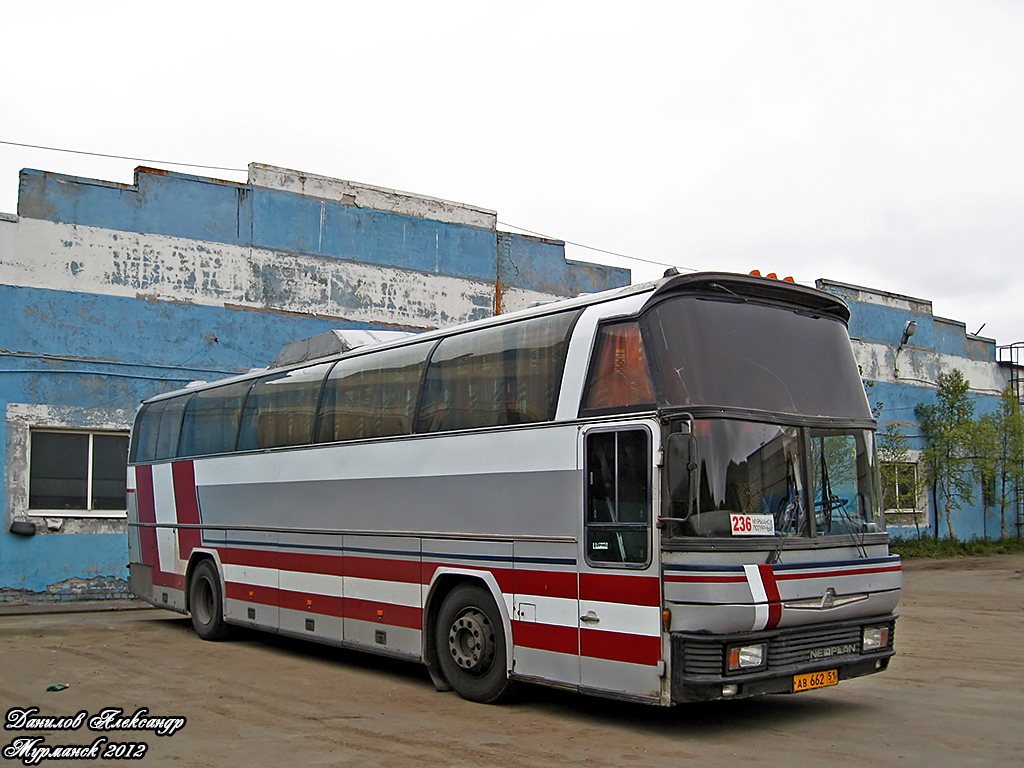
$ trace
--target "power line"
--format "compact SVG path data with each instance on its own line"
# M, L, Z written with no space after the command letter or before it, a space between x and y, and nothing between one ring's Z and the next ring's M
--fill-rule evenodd
M497 221L499 225L513 228L529 234L547 239L560 240L566 244L610 255L621 258L660 266L671 267L675 266L679 269L691 271L699 271L694 268L680 266L667 262L656 261L628 255L555 237L541 233L507 222Z
M93 152L36 145L0 140L0 144L42 150L75 154L145 163L167 165L196 168L210 170L217 170L244 173L248 170L218 166L149 159Z

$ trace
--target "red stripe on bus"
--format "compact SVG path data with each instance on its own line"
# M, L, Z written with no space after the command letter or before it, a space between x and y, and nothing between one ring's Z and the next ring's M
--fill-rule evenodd
M397 605L384 602L345 598L344 603L345 619L351 619L379 623L386 625L403 627L418 630L422 628L422 616L423 612L421 608Z
M781 618L782 612L782 606L780 600L780 596L775 574L770 564L759 564L758 567L768 603L768 618L764 629L771 629L777 626Z
M417 555L413 555L416 559L408 560L386 559L350 556L346 555L344 559L344 575L350 577L420 584L421 580L421 565Z
M511 621L513 642L516 647L527 648L548 651L576 656L579 652L578 628L529 622Z
M200 521L197 493L195 482L194 465L192 461L173 462L171 466L176 514L178 524L199 525ZM177 528L180 559L188 560L194 548L201 546L201 531L197 528Z
M309 554L289 552L273 552L268 554L272 555L273 567L286 571L333 575L338 576L342 575L344 557L340 553L336 555Z
M514 593L514 573L511 569L499 568L476 568L456 563L446 563L424 562L422 566L422 581L423 585L429 585L438 569L445 568L456 570L462 573L483 574L488 573L492 575L496 581L501 592L508 594Z
M154 586L182 589L184 588L184 576L174 573L170 573L162 571L154 567L151 571L151 581Z
M818 578L831 578L845 576L856 576L866 574L899 572L903 569L901 565L881 567L826 571L803 573L777 574L775 579L780 580L813 579Z
M577 572L557 571L553 572L536 570L515 570L513 577L513 592L518 595L533 595L549 597L574 599L578 599L578 576Z
M217 548L223 563L245 566L258 567L304 573L326 574L341 576L343 556L339 555L323 555L235 548L222 546Z
M587 657L653 666L661 660L661 637L647 636L582 628L580 632L580 654Z
M135 468L136 482L136 503L139 522L152 524L156 523L154 489L153 485L152 468L149 464ZM154 570L154 584L156 576L155 570L159 570L159 557L158 553L155 528L148 526L139 526L138 531L140 539L141 559L143 564L152 566Z
M580 590L580 599L644 606L661 606L661 598L658 578L645 576L631 576L612 574L581 573L579 577Z
M303 593L285 590L278 590L278 597L280 608L338 617L342 617L343 613L343 599L339 597Z
M272 568L276 568L278 560L276 552L244 549L220 546L215 548L220 555L221 563L246 566Z
M226 598L270 606L278 606L278 589L276 588L232 582L226 582L225 587L225 594Z

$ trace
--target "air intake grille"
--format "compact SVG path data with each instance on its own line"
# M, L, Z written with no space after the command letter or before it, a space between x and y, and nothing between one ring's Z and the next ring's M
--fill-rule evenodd
M868 621L849 624L816 626L789 629L771 633L754 633L726 638L673 634L672 639L673 652L677 660L682 656L684 675L723 675L725 646L737 642L748 642L767 641L769 670L805 664L811 661L811 650L850 646L854 646L859 653L862 627L880 623ZM889 642L890 648L894 637L895 620L889 619Z

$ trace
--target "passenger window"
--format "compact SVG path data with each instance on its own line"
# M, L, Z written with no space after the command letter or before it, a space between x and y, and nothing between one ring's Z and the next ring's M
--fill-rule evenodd
M156 455L156 447L161 413L167 401L157 401L145 405L139 410L132 433L130 453L132 462L139 462L152 461Z
M228 452L235 449L244 400L253 382L249 380L234 384L197 392L189 402L184 415L179 456L196 456Z
M177 457L183 411L191 395L187 395L169 399L159 415L159 425L154 458L158 460Z
M617 431L592 431L587 435L585 448L586 484L586 529L585 544L587 561L596 564L646 564L649 560L651 492L650 440L648 432L642 428Z
M577 313L560 313L444 338L431 356L427 372L423 400L417 422L417 432L431 432L541 422L553 419L562 375L568 335Z
M333 368L326 382L318 420L316 442L325 442L411 434L415 410L426 358L433 345L428 343L393 349L341 360Z
M308 444L312 442L315 416L323 381L332 364L325 363L317 365L258 378L249 393L243 413L238 443L238 450L251 450Z

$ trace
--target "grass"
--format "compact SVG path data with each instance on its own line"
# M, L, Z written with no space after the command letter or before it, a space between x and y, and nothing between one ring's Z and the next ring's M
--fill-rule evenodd
M973 538L969 540L947 539L935 540L930 534L918 538L893 538L890 543L890 551L904 558L945 558L971 556L982 556L1002 554L1024 553L1024 538L1006 538L997 540Z

